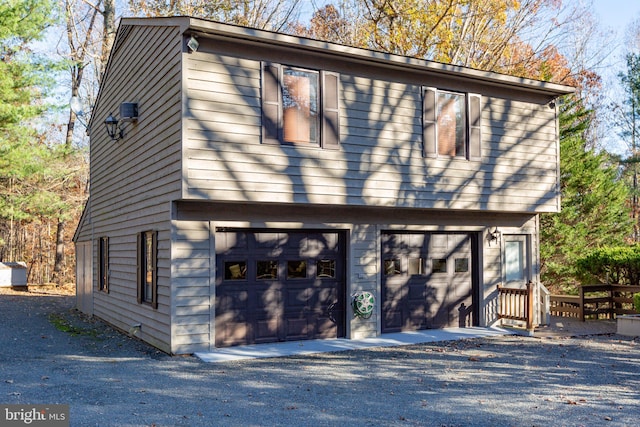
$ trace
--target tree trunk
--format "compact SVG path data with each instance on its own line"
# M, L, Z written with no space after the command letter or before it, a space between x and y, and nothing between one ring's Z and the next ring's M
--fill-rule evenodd
M115 17L116 11L114 0L105 0L102 14L103 16L103 30L102 53L99 79L101 80L106 67L110 52L114 42L117 29L116 28L116 21Z
M64 232L66 225L66 221L59 219L57 224L56 237L56 250L53 273L50 281L59 285L61 284L64 278L65 256L65 251Z

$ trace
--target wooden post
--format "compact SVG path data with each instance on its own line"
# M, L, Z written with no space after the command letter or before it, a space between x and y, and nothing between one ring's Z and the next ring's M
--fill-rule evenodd
M534 303L534 294L533 296L534 285L532 281L529 281L526 286L527 288L527 311L526 315L527 321L526 320L527 326L527 330L533 331Z
M609 306L608 315L607 319L613 319L615 311L614 296L613 286L611 284L607 283L609 287L608 288L608 294L609 300L608 304Z
M580 286L580 299L579 304L580 302L579 311L579 317L583 322L585 321L584 306L584 294L585 294L583 286Z

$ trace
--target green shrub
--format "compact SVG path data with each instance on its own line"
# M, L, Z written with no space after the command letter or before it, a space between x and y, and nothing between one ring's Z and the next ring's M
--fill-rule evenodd
M640 293L636 293L633 298L634 306L636 313L640 313Z
M630 285L640 285L640 245L631 246L613 247L601 248L594 250L577 260L577 270L581 279L584 284L595 283L606 283Z

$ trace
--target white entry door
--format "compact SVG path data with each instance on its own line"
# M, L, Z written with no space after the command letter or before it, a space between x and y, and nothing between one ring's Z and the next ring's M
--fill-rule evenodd
M529 239L527 235L505 235L504 240L504 264L503 268L504 276L504 281L507 285L511 285L515 287L520 287L525 285L531 278L530 272Z

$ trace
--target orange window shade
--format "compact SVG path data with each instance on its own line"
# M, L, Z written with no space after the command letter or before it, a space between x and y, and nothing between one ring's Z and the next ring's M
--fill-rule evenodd
M438 151L439 155L456 156L456 131L455 108L455 101L448 99L442 102L437 121L438 127Z
M437 130L438 134L437 141L439 155L448 156L457 156L464 155L465 138L464 129L464 95L443 92L438 95L438 103Z
M284 74L283 83L283 126L284 140L287 142L300 143L317 143L317 75L293 70L286 70Z

